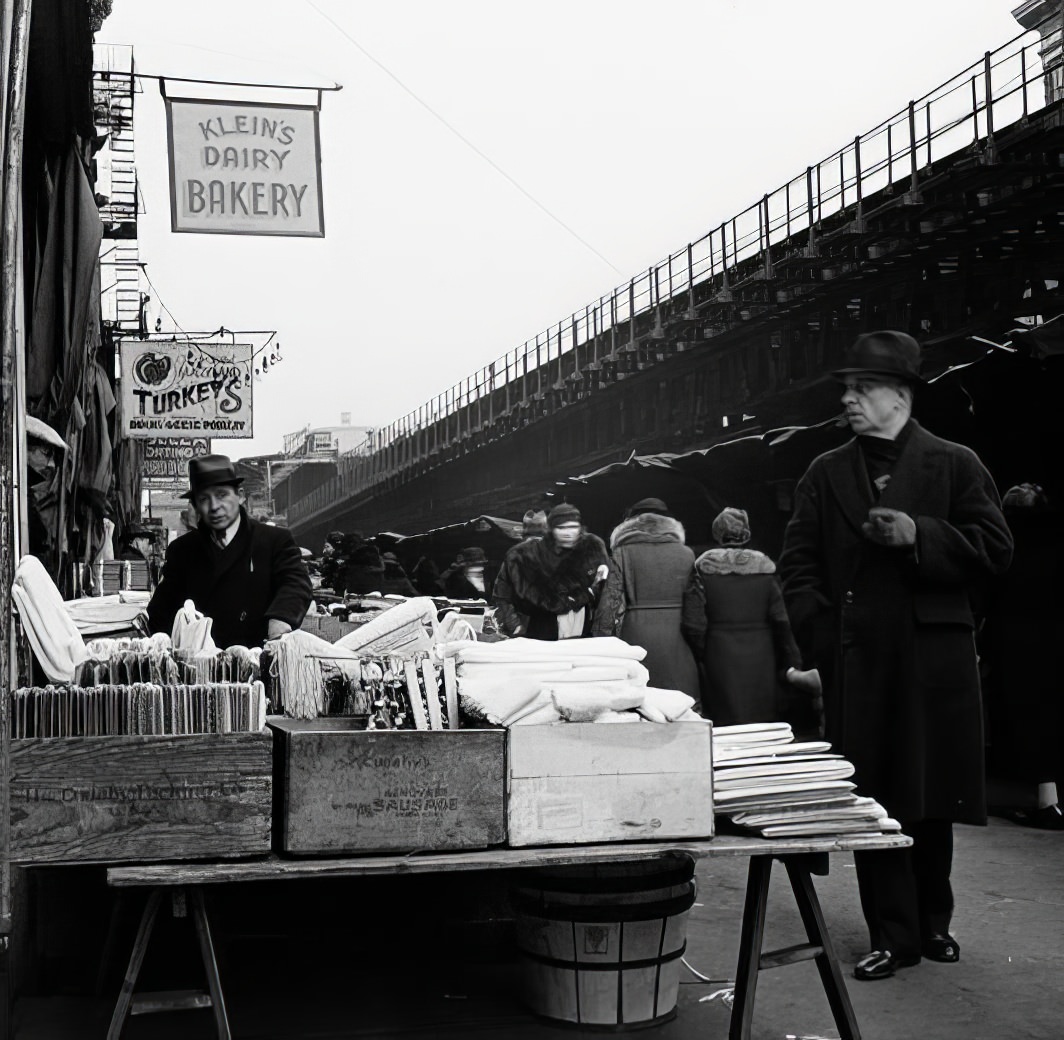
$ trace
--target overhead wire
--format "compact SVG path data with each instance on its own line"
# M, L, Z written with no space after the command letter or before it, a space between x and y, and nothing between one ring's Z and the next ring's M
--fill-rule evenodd
M311 0L304 1L329 23L357 49L400 87L407 94L537 207L609 267L619 274L624 274L619 268L568 224L554 213L493 159L460 131L359 42L339 23Z

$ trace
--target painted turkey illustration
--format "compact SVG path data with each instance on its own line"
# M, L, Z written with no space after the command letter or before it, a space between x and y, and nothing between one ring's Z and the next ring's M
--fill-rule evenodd
M151 386L162 384L170 373L171 365L171 360L168 356L145 353L138 358L134 365L134 374L141 384Z

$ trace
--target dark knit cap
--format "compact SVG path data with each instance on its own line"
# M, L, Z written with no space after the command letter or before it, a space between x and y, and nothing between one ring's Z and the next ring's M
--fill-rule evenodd
M567 503L560 503L551 510L547 517L547 524L550 529L569 523L581 523L582 519L579 509L574 505Z
M712 523L712 533L715 540L722 546L746 544L752 538L747 514L744 510L732 507L725 507Z

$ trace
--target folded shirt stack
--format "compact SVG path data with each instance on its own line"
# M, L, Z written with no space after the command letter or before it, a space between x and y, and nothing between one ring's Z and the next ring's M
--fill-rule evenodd
M468 717L504 726L566 722L624 723L645 720L663 723L700 719L693 709L694 700L681 692L648 687L649 673L641 662L647 652L612 636L552 642L518 638L497 643L445 644L442 653L455 659L461 708Z
M766 723L714 728L713 736L715 810L736 825L769 838L869 834L897 831L901 828L874 799L854 795L854 767L840 755L831 752L830 744L823 741L795 742L790 726L785 723Z

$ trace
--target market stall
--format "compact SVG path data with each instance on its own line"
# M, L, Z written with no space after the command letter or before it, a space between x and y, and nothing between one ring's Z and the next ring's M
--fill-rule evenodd
M213 646L210 621L187 602L169 635L85 641L41 570L24 560L14 599L44 682L21 686L11 698L15 860L24 864L107 862L110 885L151 886L109 1035L117 1038L129 1012L212 1006L219 1037L230 1034L201 883L403 872L535 868L514 879L513 909L527 1000L538 1013L560 1021L599 1025L650 1024L674 1014L686 916L693 900L691 856L752 855L734 1028L747 1028L758 967L816 957L843 1036L852 1035L852 1017L808 874L816 865L805 853L855 847L895 847L907 841L879 809L852 795L851 767L821 743L795 743L787 727L713 729L686 694L650 687L644 650L611 636L550 642L525 639L484 641L467 621L428 598L381 600L336 641L299 629L257 648ZM209 986L205 994L134 998L139 972L165 894L190 905ZM760 956L764 903L773 856L783 857L809 935L801 954ZM562 958L549 934L559 920L570 931L592 921L623 998L597 999L601 978L578 957ZM647 928L672 937L652 958L630 960ZM721 807L742 836L715 837ZM564 995L573 984L587 989L575 1006ZM638 980L652 967L652 992Z

